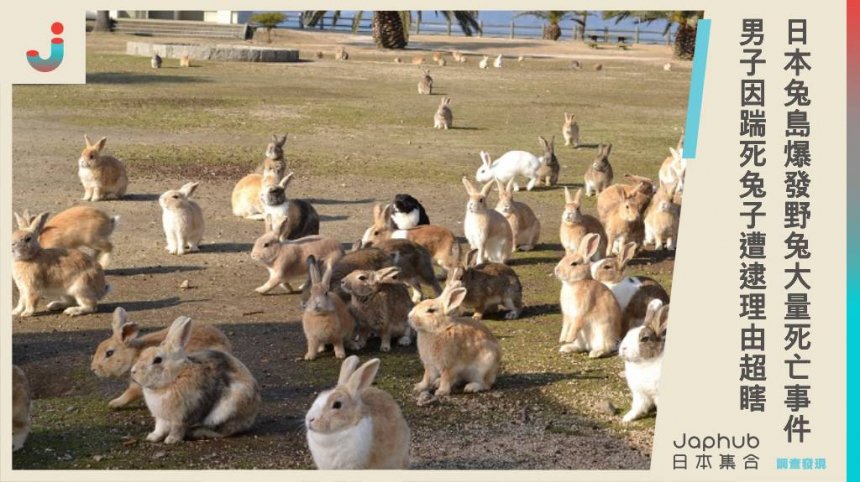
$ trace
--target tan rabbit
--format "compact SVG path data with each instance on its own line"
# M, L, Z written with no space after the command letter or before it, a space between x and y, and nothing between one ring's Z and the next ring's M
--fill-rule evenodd
M319 267L315 258L311 255L308 259L308 268L311 282L310 293L302 319L302 324L308 346L304 360L314 360L319 352L323 351L326 345L333 345L335 356L341 359L345 357L344 343L352 339L355 322L353 317L344 301L332 290L332 265L327 263L325 273L321 275Z
M330 289L335 293L345 302L349 302L350 297L341 287L341 280L355 270L376 270L393 266L393 259L384 251L375 247L361 248L361 242L357 241L349 251L334 261L330 283ZM308 277L301 294L302 306L306 306L309 298L312 283L309 270Z
M666 249L675 250L679 225L680 207L675 201L678 183L668 185L661 184L646 210L644 221L644 245L653 243L656 250Z
M184 54L180 56L180 67L186 68L191 66L191 60L189 55L188 54Z
M510 225L514 238L514 249L518 249L522 251L530 251L536 246L540 236L541 225L539 220L532 209L526 204L513 199L514 187L513 189L514 180L510 179L506 186L500 181L496 181L499 197L495 210L503 215Z
M612 144L605 145L600 144L598 148L598 153L595 159L589 166L584 176L586 196L598 195L612 184L614 176L612 167L609 161L609 155L612 148Z
M190 252L197 252L205 230L205 224L202 209L191 197L199 185L198 181L184 184L180 189L167 191L160 196L159 203L162 208L162 220L166 241L166 250L171 254L182 255L186 253L186 249Z
M456 62L461 63L465 63L466 61L466 57L465 55L458 51L453 51L452 53L452 57Z
M606 251L606 235L603 226L599 220L593 216L581 213L581 206L582 188L578 189L575 195L571 196L569 188L565 186L565 207L562 217L560 227L560 241L567 254L575 253L578 249L584 236L590 233L600 234L601 243L599 249L595 252L593 261L602 258Z
M362 246L366 247L378 245L384 241L391 239L407 239L425 248L431 255L434 262L447 271L459 265L460 249L459 243L453 232L446 228L436 225L426 224L403 230L394 230L391 225L391 205L384 205L377 203L373 209L373 223L365 232L362 238Z
M282 223L277 231L269 231L258 238L255 243L250 256L253 260L266 267L269 277L265 283L254 290L261 294L268 293L278 285L291 293L295 292L290 282L300 278L304 279L307 275L307 259L311 256L332 263L344 254L338 241L332 238L315 235L292 240L287 239L289 227L287 223Z
M453 115L450 107L451 99L450 97L443 97L440 102L440 104L434 116L434 128L447 130L453 127Z
M342 289L351 295L349 309L356 322L358 337L357 341L351 348L358 350L364 347L371 332L378 334L381 340L380 351L387 352L391 350L391 337L396 338L399 345L408 346L412 341L410 328L407 322L409 312L414 305L410 298L408 288L398 278L400 270L394 266L375 271L363 270L354 271L341 280Z
M84 135L86 146L83 150L78 161L78 175L85 191L82 199L86 201L99 201L109 199L119 199L125 195L128 185L128 179L125 164L120 160L112 156L102 154L106 143L106 136L94 144L89 137Z
M466 288L467 294L460 306L473 312L473 319L482 319L485 313L497 311L500 305L507 309L506 319L515 319L519 317L523 308L522 295L522 286L516 272L506 264L487 262L476 266L475 261L477 250L471 250L466 257L466 261L459 267L448 272L446 287L450 289L460 286Z
M423 75L419 81L417 89L419 94L424 95L432 95L433 80L430 75L429 70L423 68Z
M654 279L643 276L626 276L626 267L636 254L637 247L636 243L627 243L619 255L612 257L605 258L592 264L590 269L592 278L602 283L613 292L622 312L622 328L624 332L642 324L649 303L654 299L659 299L665 303L669 303L669 295L661 285Z
M429 391L432 387L436 387L435 396L439 397L449 395L453 387L461 383L465 383L464 392L471 393L489 390L495 382L502 354L500 345L489 329L479 321L468 318L457 317L458 310L466 295L466 289L461 287L446 288L439 298L423 301L414 307L409 314L409 323L417 333L417 342L419 355L424 366L424 377L413 389L417 392Z
M603 221L626 200L631 199L639 211L644 214L655 192L654 183L648 178L626 174L625 177L631 184L614 184L606 189L598 195L596 206L599 218Z
M83 247L93 250L94 256L102 267L107 267L113 247L110 237L119 221L119 216L110 216L98 209L88 206L75 206L59 213L47 221L39 237L39 243L44 248L56 248L75 249ZM19 229L27 229L36 217L30 215L28 211L24 211L21 215L14 213Z
M284 146L287 140L287 134L279 135L273 134L270 141L267 145L265 153L265 159L257 168L255 172L261 174L268 174L273 177L280 179L285 175L287 168L284 152Z
M602 220L607 237L606 248L606 256L621 252L623 247L630 242L635 243L639 249L644 245L644 224L641 213L637 204L635 195L628 195L624 190L622 202L610 213Z
M580 132L578 124L576 121L576 115L564 112L565 121L562 128L562 133L565 140L565 146L569 146L578 147L580 142Z
M131 378L142 386L145 401L155 421L155 428L146 438L148 442L173 444L187 439L228 437L248 430L253 426L261 399L260 388L254 377L242 362L224 351L206 349L193 352L187 352L192 332L191 318L179 317L172 323L163 342L156 346L144 349L131 370Z
M271 148L271 152L267 147L267 157L258 168L258 172L251 173L239 180L232 191L231 200L232 211L234 215L248 219L261 220L265 219L264 208L262 204L261 193L263 187L269 185L276 185L284 177L286 169L286 163L283 159L283 151L280 152L280 159L273 159L269 157L270 152L272 156L278 156L278 149L277 144Z
M478 249L476 261L478 264L488 261L505 263L510 256L514 248L514 236L509 223L502 214L487 207L486 198L493 186L493 182L489 182L479 189L467 178L463 176L462 181L469 196L464 223L464 229L465 235L472 249Z
M64 313L72 317L97 311L97 303L109 290L102 267L92 258L78 250L58 248L43 249L39 243L39 237L50 213L40 213L26 229L17 229L12 236L12 276L19 293L19 300L11 315L26 317L33 315L39 299L43 297L54 298L46 307L51 311L64 309Z
M448 64L447 63L446 59L442 58L436 61L436 62L439 67L444 67Z
M338 48L338 49L335 54L335 60L341 61L345 61L349 60L349 53L342 47Z
M412 57L411 63L414 65L422 65L425 63L425 59L423 55L417 55Z
M562 283L560 298L563 318L563 324L559 340L561 344L560 353L588 352L590 358L604 357L614 352L623 334L622 325L622 315L618 302L610 289L590 277L590 260L598 249L600 242L599 235L591 233L584 237L578 250L574 253L565 255L555 268L555 275Z
M28 379L23 371L18 366L12 365L12 432L13 452L22 449L31 430L31 393Z
M305 417L308 445L315 464L320 470L409 469L410 430L396 401L386 392L372 386L380 364L379 358L371 360L359 367L359 358L353 355L343 361L336 388L319 393Z
M113 312L112 331L111 336L99 344L92 358L91 369L98 378L115 377L128 377L131 369L144 349L156 346L163 342L168 332L167 328L156 331L140 336L138 323L129 320L126 312L121 306ZM213 326L199 323L195 323L192 327L189 340L186 349L191 352L206 349L220 350L229 353L232 349L230 342L222 332ZM142 397L142 387L131 379L128 388L118 397L109 401L108 406L113 409L124 407Z

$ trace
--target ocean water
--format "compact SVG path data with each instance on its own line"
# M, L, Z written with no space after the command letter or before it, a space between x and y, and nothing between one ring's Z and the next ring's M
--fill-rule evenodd
M493 37L508 37L510 33L510 22L515 21L515 36L521 38L540 38L541 28L546 22L544 20L528 16L517 17L518 11L485 10L479 12L478 19L484 23L484 36ZM602 40L603 28L609 28L610 38L613 42L617 36L626 36L631 43L637 23L634 19L627 19L618 23L613 19L604 20L600 11L591 11L587 21L588 35L598 35ZM644 43L665 43L665 38L662 34L667 21L656 21L649 24L640 24L640 41ZM427 23L445 23L444 17L432 11L423 11L421 34L446 34L446 27L442 25L435 26ZM283 11L288 20L281 24L281 28L299 28L300 11ZM341 11L342 18L333 29L337 31L350 31L353 11ZM571 39L575 24L574 20L566 20L560 23L562 30L562 39ZM367 12L363 17L361 33L369 33L369 23L371 15ZM239 21L244 24L254 12L244 11L239 13ZM453 31L453 35L463 35L455 24ZM326 29L332 28L327 22Z

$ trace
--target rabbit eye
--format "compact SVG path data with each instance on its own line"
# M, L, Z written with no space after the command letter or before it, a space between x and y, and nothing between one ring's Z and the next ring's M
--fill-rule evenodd
M574 266L578 265L578 262L574 261L570 263L570 266Z
M436 308L428 308L426 312L429 313L435 313L437 311Z
M481 196L478 200L478 202L484 202L484 198L482 197Z
M379 234L379 231L374 231L373 234L375 236Z
M358 279L360 281L366 281L367 279L367 277L363 275L361 276L359 276Z
M105 356L106 358L110 358L114 353L114 350L111 349L106 351Z
M612 268L608 265L604 265L603 268L604 270L608 270Z
M160 364L162 361L162 357L158 356L153 359L153 364Z
M24 241L28 243L30 242L32 238L30 237L32 236L27 236Z
M270 243L266 242L268 243L264 243L264 247L266 247L266 248L270 246Z
M175 199L179 199L179 196L178 195L174 195L173 198Z
M332 404L332 408L335 409L339 409L342 407L342 403L340 401L336 401Z

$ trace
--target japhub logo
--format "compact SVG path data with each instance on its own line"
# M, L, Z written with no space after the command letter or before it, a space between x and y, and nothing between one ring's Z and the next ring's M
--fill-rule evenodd
M40 72L50 72L56 69L62 62L64 54L64 44L63 40L60 36L64 30L64 25L60 22L54 22L51 26L51 31L56 36L52 38L50 54L47 58L42 58L37 50L29 50L26 55L29 63L34 69Z

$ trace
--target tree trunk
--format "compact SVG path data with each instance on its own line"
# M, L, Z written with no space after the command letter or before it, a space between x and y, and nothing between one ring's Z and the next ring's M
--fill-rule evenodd
M396 11L375 11L372 18L372 32L374 41L378 47L389 49L400 49L405 48L408 42L402 21L400 17L400 12Z
M581 23L579 27L580 31L580 40L585 40L587 24L588 14L586 11L586 13L580 14L580 19Z
M99 32L111 32L111 23L109 11L96 11L96 18L94 26L92 31Z
M685 60L692 60L694 55L696 42L696 36L697 28L685 23L680 25L676 34L673 48L674 54L677 58Z
M544 39L556 41L561 37L561 29L559 25L551 23L545 26L544 33Z

